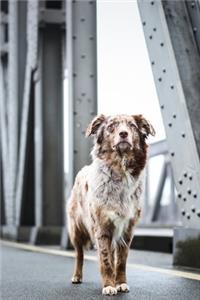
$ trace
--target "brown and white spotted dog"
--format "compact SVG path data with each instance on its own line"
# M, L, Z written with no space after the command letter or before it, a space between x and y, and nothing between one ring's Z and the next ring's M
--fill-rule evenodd
M93 136L95 141L92 153L93 162L89 166L85 166L77 175L67 207L67 215L69 235L76 252L75 270L72 279L72 283L82 283L83 249L91 242L96 245L98 252L103 286L102 293L106 295L113 295L119 292L128 292L129 288L127 284L126 275L126 263L128 252L133 236L133 230L139 218L141 210L141 205L140 200L143 187L143 172L147 158L147 147L146 140L149 134L155 135L155 132L151 124L141 115L119 115L112 117L107 117L103 115L99 115L93 119L86 132L86 136Z

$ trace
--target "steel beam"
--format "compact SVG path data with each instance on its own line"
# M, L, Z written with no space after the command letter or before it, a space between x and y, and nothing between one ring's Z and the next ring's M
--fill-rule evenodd
M67 9L67 61L69 73L69 84L71 108L69 120L70 135L74 135L70 144L73 148L73 153L71 153L70 161L72 161L71 167L72 178L76 175L80 168L90 161L89 156L91 145L89 141L85 139L85 131L88 124L97 112L97 60L96 37L96 1L66 1Z
M154 77L165 127L176 187L178 192L178 198L179 210L183 227L180 228L182 233L186 232L185 228L194 229L196 236L196 230L199 231L200 225L200 164L199 153L200 155L200 130L199 126L200 114L200 104L199 100L200 92L200 59L196 42L192 28L186 5L184 1L138 1L139 9ZM176 244L176 236L174 240Z

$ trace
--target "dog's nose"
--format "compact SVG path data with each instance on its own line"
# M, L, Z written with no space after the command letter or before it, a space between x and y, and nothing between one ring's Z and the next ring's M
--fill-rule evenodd
M121 131L119 134L121 138L126 138L128 136L128 132L126 131Z

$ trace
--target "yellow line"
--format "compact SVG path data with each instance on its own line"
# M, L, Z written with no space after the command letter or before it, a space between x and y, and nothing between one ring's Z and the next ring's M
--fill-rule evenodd
M72 251L64 250L59 250L48 248L36 246L28 244L19 243L2 240L0 240L0 241L2 245L11 247L24 250L35 252L48 254L61 256L74 258L76 254ZM166 274L171 276L175 276L184 278L189 279L200 281L200 274L190 272L175 270L161 268L148 266L146 265L139 264L127 263L128 267L141 270ZM96 256L89 255L85 255L84 258L87 260L93 261L97 261L97 260Z

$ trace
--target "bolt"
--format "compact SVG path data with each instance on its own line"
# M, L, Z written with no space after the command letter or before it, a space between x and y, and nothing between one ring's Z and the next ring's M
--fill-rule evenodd
M194 206L192 206L191 209L191 210L194 214L196 210Z

